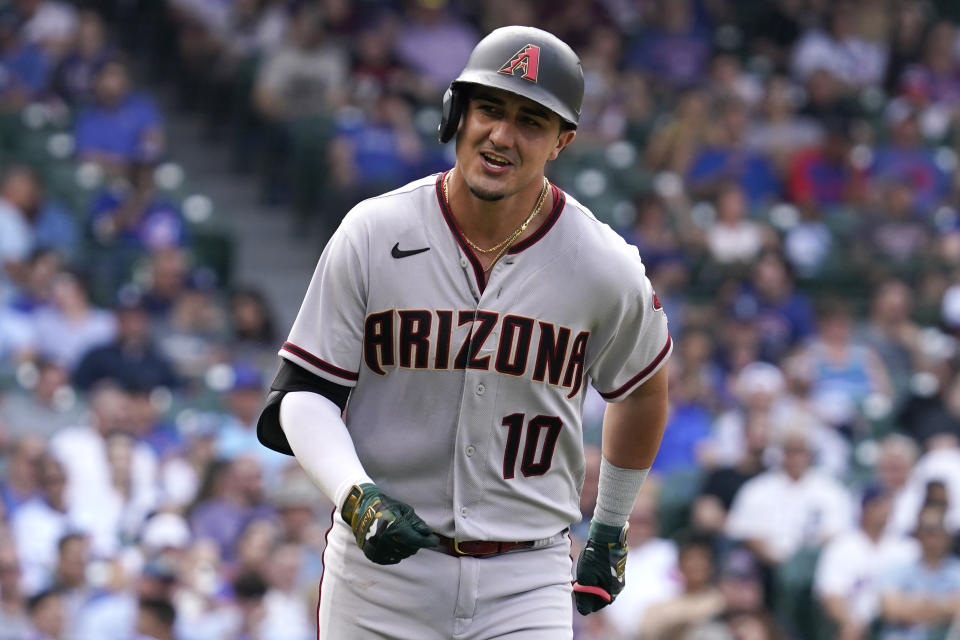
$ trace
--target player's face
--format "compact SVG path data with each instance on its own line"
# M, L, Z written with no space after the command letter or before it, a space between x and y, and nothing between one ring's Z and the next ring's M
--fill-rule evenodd
M533 185L539 190L546 162L555 159L561 150L574 139L575 131L561 129L561 121L557 115L533 101L505 91L483 87L472 89L457 140L457 165L472 194L484 200L493 201L500 200Z

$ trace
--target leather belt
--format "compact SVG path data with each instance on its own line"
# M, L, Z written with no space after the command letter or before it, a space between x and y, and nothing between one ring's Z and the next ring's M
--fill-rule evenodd
M558 542L569 530L565 529L558 534L541 540L518 541L483 541L479 540L465 541L460 541L435 533L440 541L439 545L430 549L456 557L467 557L484 558L499 555L511 551L546 546Z

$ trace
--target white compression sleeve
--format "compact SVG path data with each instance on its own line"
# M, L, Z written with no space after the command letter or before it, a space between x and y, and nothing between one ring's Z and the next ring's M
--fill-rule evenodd
M353 441L341 416L341 410L328 398L313 392L298 391L286 394L280 403L280 422L291 448L300 464L310 478L333 503L339 509L352 485L372 482L358 459Z
M601 461L597 500L593 518L603 524L622 528L627 522L643 483L647 476L650 468L638 470L622 468L609 463L604 456Z

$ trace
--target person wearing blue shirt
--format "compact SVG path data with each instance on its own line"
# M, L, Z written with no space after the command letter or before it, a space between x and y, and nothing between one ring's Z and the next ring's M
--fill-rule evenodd
M119 57L105 59L97 68L94 87L94 103L80 113L75 126L75 145L78 158L98 162L114 173L124 174L132 164L150 164L156 162L163 152L164 140L161 115L154 101L146 95L132 91L126 63Z
M960 610L960 559L950 554L952 539L944 524L944 510L941 505L926 505L919 513L916 532L921 548L921 558L909 565L902 567L886 577L882 598L883 626L881 640L926 640L944 637L950 624Z

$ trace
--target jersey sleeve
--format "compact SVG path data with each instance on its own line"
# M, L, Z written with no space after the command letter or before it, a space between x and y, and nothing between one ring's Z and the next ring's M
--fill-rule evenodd
M639 256L634 256L631 271L622 288L621 299L615 307L617 315L613 320L614 326L612 334L590 367L590 374L595 388L607 402L616 402L621 400L658 370L668 358L672 350L672 341L669 334L666 315L647 277Z
M322 254L287 340L279 352L280 356L318 376L339 385L353 387L358 381L366 307L366 275L362 258L350 236L349 228L341 226L328 243Z

